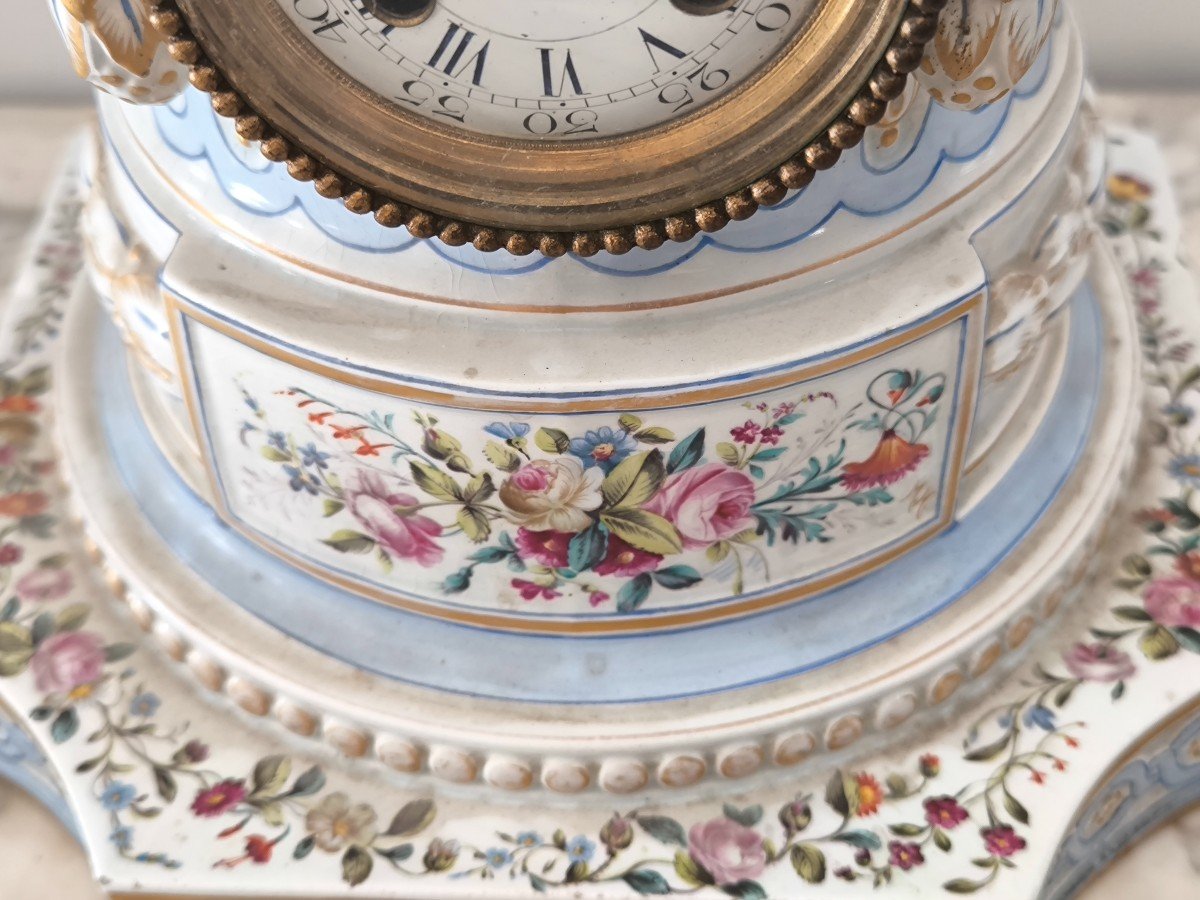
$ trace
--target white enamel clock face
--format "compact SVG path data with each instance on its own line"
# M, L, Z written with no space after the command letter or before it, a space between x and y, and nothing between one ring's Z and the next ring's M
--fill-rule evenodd
M725 11L708 15L688 14L669 0L438 0L430 18L410 28L386 24L372 16L366 0L274 0L320 52L353 79L396 104L441 124L496 136L525 139L574 140L618 136L679 118L728 94L795 38L810 19L820 0L741 0Z

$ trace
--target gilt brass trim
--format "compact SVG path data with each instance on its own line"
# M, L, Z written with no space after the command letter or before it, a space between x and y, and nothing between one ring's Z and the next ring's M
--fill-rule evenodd
M679 121L618 138L550 146L449 129L399 109L348 78L301 36L275 5L234 0L158 0L152 18L176 60L189 66L192 85L211 94L216 113L233 119L242 138L259 142L266 158L287 164L289 173L357 214L372 214L383 227L406 226L413 235L490 252L503 248L514 254L579 255L657 248L667 241L686 241L782 201L789 190L806 188L817 171L829 168L879 120L920 62L946 0L824 0L810 24L776 60L727 97ZM370 160L348 147L372 146ZM305 91L290 89L303 77Z

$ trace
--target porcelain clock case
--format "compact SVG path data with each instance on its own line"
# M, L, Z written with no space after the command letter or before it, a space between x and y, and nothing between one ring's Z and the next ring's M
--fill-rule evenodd
M892 732L924 707L970 701L1070 594L1109 508L1135 421L1131 316L1107 259L1088 243L1102 160L1083 85L1078 40L1069 17L1035 2L1006 11L1032 17L1017 85L969 113L979 96L939 103L914 83L857 151L796 199L722 233L649 254L589 259L512 258L417 241L319 199L256 154L191 89L159 108L104 100L85 219L92 274L127 347L128 371L112 364L114 340L86 308L72 314L61 426L76 506L139 618L209 686L303 734L323 735L354 756L373 752L394 769L504 788L623 792L750 775ZM925 75L942 78L935 46Z

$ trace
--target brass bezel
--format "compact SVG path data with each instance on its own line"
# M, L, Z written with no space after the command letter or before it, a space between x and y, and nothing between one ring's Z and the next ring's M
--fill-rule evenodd
M286 163L294 178L314 181L321 195L342 200L354 213L372 213L386 227L407 226L416 237L438 237L453 246L469 242L482 250L590 255L603 249L616 253L693 237L699 231L714 231L807 185L817 170L832 167L844 149L856 145L916 67L946 0L823 0L809 25L778 57L730 95L681 120L621 137L568 144L510 140L447 128L400 109L347 77L305 39L274 3L237 0L161 0L152 16L175 58L191 66L192 84L211 93L217 113L237 118L241 136L260 141L267 158Z

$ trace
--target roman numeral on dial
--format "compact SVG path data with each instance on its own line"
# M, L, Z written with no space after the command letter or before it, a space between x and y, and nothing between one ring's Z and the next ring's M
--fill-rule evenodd
M491 41L487 41L471 53L476 34L457 23L452 22L427 64L432 67L454 78L458 78L463 72L473 67L470 81L480 87Z
M679 49L639 27L639 32L647 52L656 71L660 72L672 64L670 60L662 58L664 54L677 60L684 59L688 54L684 51Z
M540 48L540 53L543 84L543 95L547 97L561 97L568 84L575 95L581 95L585 93L573 61L570 50L566 51L561 65L557 63L555 50L549 48Z

